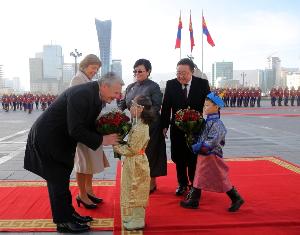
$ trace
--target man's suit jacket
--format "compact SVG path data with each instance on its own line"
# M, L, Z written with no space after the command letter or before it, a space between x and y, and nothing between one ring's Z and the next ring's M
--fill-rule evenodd
M192 79L188 96L187 100L185 99L183 90L181 85L176 78L168 81L167 82L166 87L164 95L161 113L162 124L163 128L168 128L171 126L170 130L171 146L171 150L172 160L175 161L179 157L184 157L180 155L187 154L189 151L186 145L184 137L184 133L178 129L175 125L175 115L178 110L188 108L194 109L202 113L205 99L210 90L210 88L207 80L197 77L193 76Z
M102 103L99 96L99 86L97 82L91 82L86 84L75 86L68 89L60 95L36 121L33 125L29 133L25 153L24 168L42 177L47 180L58 180L62 177L69 177L73 169L75 152L77 142L81 142L90 148L96 150L101 144L103 139L101 135L96 132L95 123L96 119L101 111Z

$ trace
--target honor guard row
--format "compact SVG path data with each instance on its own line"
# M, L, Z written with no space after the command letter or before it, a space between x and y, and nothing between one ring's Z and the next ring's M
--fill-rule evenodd
M250 106L251 107L255 107L256 104L258 108L259 106L260 108L261 94L262 93L260 88L250 88L246 87L248 88L222 88L212 89L212 91L223 99L225 107L246 107Z
M24 110L24 111L29 113L30 114L34 108L34 103L36 109L39 109L39 105L43 111L55 100L56 96L48 94L34 95L31 93L26 93L21 95L11 94L9 95L5 94L0 97L0 100L2 104L2 108L5 112L9 112L11 110L15 111L20 110Z
M297 90L293 87L289 90L287 86L284 90L282 87L275 88L274 86L270 91L271 103L272 106L276 106L276 100L278 105L278 106L282 106L282 101L284 105L284 106L288 106L289 100L291 106L295 106L294 105L296 99L297 105L298 106L300 106L300 87L299 85Z

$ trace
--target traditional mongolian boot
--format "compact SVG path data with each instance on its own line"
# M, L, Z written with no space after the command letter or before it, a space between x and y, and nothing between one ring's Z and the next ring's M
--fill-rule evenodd
M123 227L124 226L126 230L139 230L144 228L145 226L145 208L142 207L132 208L132 217L130 221L128 222L123 223Z
M229 212L234 212L238 210L242 205L243 203L244 205L244 201L243 199L239 194L235 188L234 187L229 191L225 193L228 195L232 202L231 206L228 209Z
M190 191L184 200L180 202L180 206L185 208L192 209L197 209L199 205L199 201L201 196L201 189L199 189L192 187Z

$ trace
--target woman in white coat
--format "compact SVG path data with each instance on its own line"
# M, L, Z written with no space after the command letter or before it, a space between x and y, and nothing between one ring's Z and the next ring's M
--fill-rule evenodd
M95 151L89 148L85 145L79 142L77 145L75 157L74 166L76 174L76 178L79 189L79 193L76 198L79 207L81 203L86 209L92 209L97 208L97 204L102 202L103 200L94 194L92 186L92 182L93 174L99 173L103 171L105 167L109 167L109 164L103 150L102 145ZM100 60L96 55L90 54L85 57L79 64L79 70L76 74L71 81L70 86L80 85L91 81L91 80L95 75L98 71L102 64Z

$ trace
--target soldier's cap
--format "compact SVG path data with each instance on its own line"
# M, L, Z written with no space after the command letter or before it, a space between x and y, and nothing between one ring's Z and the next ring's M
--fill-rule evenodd
M222 99L217 95L213 92L210 92L207 96L208 100L209 99L215 104L221 108L225 107L224 106L224 103Z

